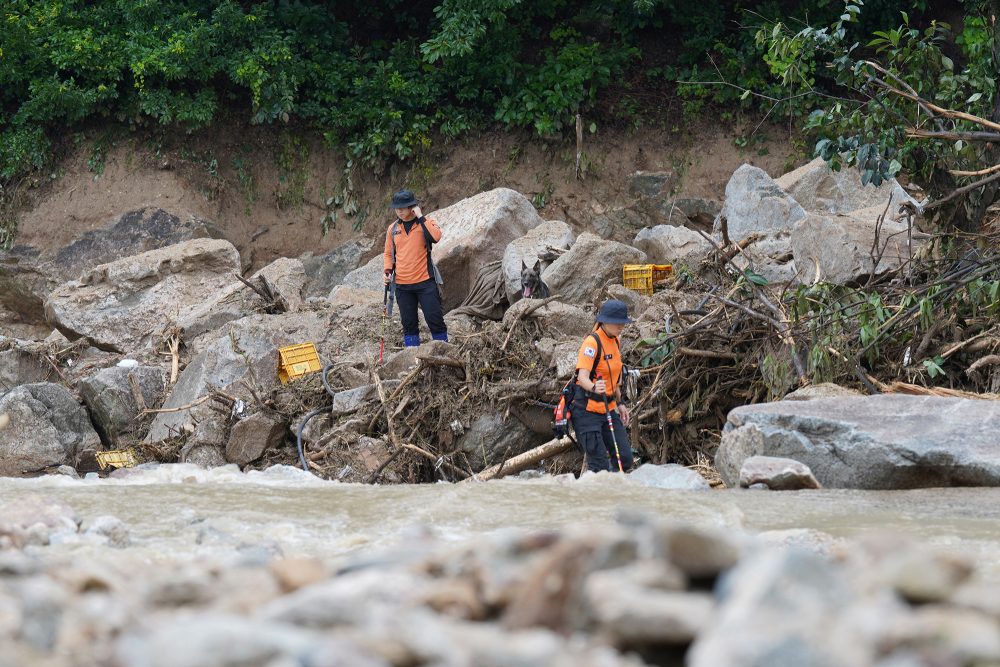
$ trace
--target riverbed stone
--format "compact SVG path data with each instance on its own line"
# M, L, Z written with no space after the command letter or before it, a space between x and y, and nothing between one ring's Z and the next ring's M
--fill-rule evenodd
M730 412L715 462L727 486L738 485L740 468L747 458L757 455L787 457L806 464L825 488L898 489L944 486L1000 486L1000 456L995 435L1000 426L1000 406L994 401L939 397L885 394L865 397L824 398L807 401L781 401L737 408Z
M64 386L51 383L33 383L19 386L0 397L0 415L7 415L8 423L0 434L0 475L18 475L24 472L62 465L75 466L79 455L87 450L97 450L101 448L100 440L85 410Z
M226 447L226 461L242 466L257 459L270 449L277 447L284 441L287 430L287 423L283 420L274 415L258 412L236 423L231 429Z
M652 488L667 489L702 490L710 490L711 486L702 476L695 471L677 464L643 464L629 474L628 479Z
M763 456L752 456L744 461L741 467L739 475L739 485L743 488L748 488L757 484L763 484L766 488L777 491L788 490L815 489L821 488L808 466L792 459Z
M88 409L92 421L104 444L110 449L115 449L124 438L142 438L140 418L142 408L157 409L163 401L166 391L166 380L164 370L156 367L138 366L133 368L118 366L101 370L81 382L79 386L80 395ZM138 403L129 377L133 378L143 405Z

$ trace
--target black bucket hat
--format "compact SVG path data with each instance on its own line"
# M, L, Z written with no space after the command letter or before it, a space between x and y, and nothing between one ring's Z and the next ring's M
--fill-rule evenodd
M601 307L596 319L597 323L622 324L629 324L635 322L628 315L628 309L626 304L619 300L607 300Z
M405 189L395 192L392 199L389 209L400 209L413 207L418 205L418 201L413 192Z

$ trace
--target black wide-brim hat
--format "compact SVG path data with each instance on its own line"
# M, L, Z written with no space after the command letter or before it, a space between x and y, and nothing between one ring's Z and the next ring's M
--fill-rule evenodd
M629 324L635 322L628 315L628 309L626 304L619 300L607 300L601 307L596 319L597 323L620 324Z
M418 205L418 201L413 192L409 190L401 190L394 193L389 209L400 209L413 207Z

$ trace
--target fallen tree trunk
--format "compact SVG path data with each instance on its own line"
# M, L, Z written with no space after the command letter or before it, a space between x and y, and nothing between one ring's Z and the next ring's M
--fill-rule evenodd
M499 478L511 474L516 474L538 463L543 460L557 455L567 451L575 445L569 437L554 439L529 451L511 458L498 465L488 468L464 481L486 481Z

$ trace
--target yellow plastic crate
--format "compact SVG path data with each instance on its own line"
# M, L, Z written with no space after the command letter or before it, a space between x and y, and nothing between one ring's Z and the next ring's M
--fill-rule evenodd
M666 278L672 271L672 265L646 264L624 264L623 269L623 284L627 288L648 296L653 294L655 283Z
M130 468L136 466L139 462L135 450L131 448L125 448L127 449L99 451L94 454L101 470L109 468Z
M286 384L292 380L310 373L320 371L322 366L315 346L312 342L284 347L279 349L279 360L278 377L282 384Z

